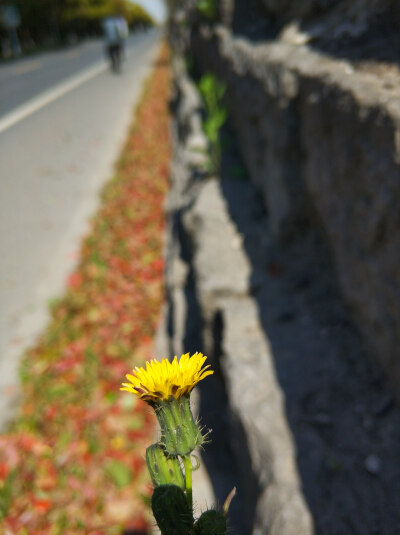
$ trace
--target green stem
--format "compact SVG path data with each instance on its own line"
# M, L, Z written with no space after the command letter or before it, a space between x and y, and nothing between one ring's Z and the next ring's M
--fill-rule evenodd
M183 457L183 461L185 473L185 481L187 501L191 511L193 510L192 486L192 465L190 455Z

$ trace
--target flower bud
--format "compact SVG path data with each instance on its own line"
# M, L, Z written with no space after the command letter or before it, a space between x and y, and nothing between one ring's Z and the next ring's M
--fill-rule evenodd
M152 498L152 508L154 516L161 531L162 535L188 535L193 525L193 515L188 503L185 495L182 489L175 485L162 485L155 488Z
M146 449L146 461L154 487L157 487L161 485L173 484L178 486L183 489L185 489L185 481L178 458L168 456L161 444L154 444Z
M218 511L214 510L208 510L203 513L197 521L194 527L194 533L197 535L225 535L227 531L227 523L226 518L224 514Z
M171 456L186 456L191 454L195 448L202 444L204 440L199 427L194 421L190 407L189 396L183 396L178 399L171 398L167 401L157 403L155 410L161 429L161 441L167 453Z

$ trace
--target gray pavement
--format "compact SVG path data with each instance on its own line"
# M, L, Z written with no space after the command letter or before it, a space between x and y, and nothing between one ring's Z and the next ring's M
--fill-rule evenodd
M74 56L84 58L83 63L77 61L72 71L68 52L58 54L58 63L66 62L63 77L59 65L54 75L53 55L40 56L0 68L0 88L4 81L4 69L21 69L20 81L29 86L29 74L34 74L38 61L41 65L41 80L52 80L40 89L32 81L32 87L19 90L19 100L2 96L3 110L9 114L0 113L0 178L0 428L4 425L14 410L18 397L17 369L22 352L32 344L45 325L48 318L48 301L62 294L68 274L75 265L81 239L87 230L89 217L95 212L101 187L112 174L113 166L127 133L134 107L141 93L142 84L156 55L161 33L153 31L130 39L127 59L122 74L116 76L110 72L102 57L103 51L101 42L85 44L83 53ZM19 85L6 77L8 88ZM5 121L12 115L12 121Z
M8 62L0 66L0 118L12 109L24 103L28 100L42 93L48 89L81 71L91 67L95 64L101 63L106 64L106 59L103 41L99 39L94 39L70 47L66 49L53 51L30 57ZM142 33L135 33L130 36L127 42L127 48L130 52L147 37Z

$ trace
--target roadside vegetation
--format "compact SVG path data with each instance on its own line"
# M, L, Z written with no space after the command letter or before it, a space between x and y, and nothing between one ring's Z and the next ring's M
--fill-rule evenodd
M220 171L222 151L221 134L221 129L226 122L228 113L226 107L223 102L223 98L226 91L225 85L219 81L216 75L212 73L205 73L198 82L198 87L203 100L205 115L203 122L203 128L209 144L209 151L208 172L217 173Z
M153 26L155 22L145 9L129 0L14 0L8 3L15 7L20 20L15 30L22 54L31 53L45 48L68 44L72 44L81 39L101 35L101 23L104 18L111 15L120 15L125 18L131 30ZM2 5L0 1L0 40L1 50L0 57L6 58L13 53L11 43L13 37L8 31L6 21L3 17Z
M7 433L0 435L0 532L6 535L84 535L120 535L123 531L148 534L149 520L147 500L151 491L144 458L145 448L154 438L154 417L143 401L119 391L122 377L134 367L142 365L152 354L152 341L156 330L163 298L163 277L162 240L164 224L163 201L167 188L170 153L168 104L169 86L168 50L164 47L136 114L136 119L116 168L115 176L104 188L101 207L93 219L91 230L81 246L79 265L69 278L65 296L52 306L52 319L37 345L28 352L21 367L22 395L20 414Z

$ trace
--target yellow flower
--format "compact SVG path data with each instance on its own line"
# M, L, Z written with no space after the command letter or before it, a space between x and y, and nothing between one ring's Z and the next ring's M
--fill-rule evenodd
M197 383L214 372L208 369L210 365L202 367L207 357L202 355L202 353L196 353L191 356L187 352L178 359L175 355L172 362L165 358L160 362L154 359L146 363L146 368L141 367L137 367L132 371L133 375L127 374L126 376L130 383L123 383L121 390L125 390L134 393L140 398L147 402L152 403L159 401L166 401L172 398L178 399L184 396L188 396Z

